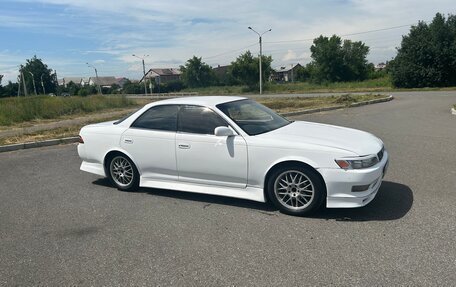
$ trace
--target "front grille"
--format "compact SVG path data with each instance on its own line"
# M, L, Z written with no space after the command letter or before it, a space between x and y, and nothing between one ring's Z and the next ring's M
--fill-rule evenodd
M377 155L379 162L381 161L384 155L384 147L382 147L382 148L377 154Z

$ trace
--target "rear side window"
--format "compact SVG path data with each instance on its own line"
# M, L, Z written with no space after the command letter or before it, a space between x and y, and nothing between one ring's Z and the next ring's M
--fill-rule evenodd
M164 105L160 106L156 106L151 108L142 114L130 127L136 128L156 130L169 131L176 131L177 127L177 115L179 107L176 105Z
M213 135L216 127L223 126L228 126L228 124L218 115L210 109L205 107L197 106L182 106L179 113L178 131L187 133L206 134Z

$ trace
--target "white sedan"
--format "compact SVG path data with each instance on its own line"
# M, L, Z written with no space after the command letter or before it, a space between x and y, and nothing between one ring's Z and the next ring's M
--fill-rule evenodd
M287 120L261 104L242 97L191 97L165 100L148 104L131 115L120 120L89 125L81 128L78 152L82 161L81 170L109 178L118 189L128 191L143 187L177 190L239 198L263 202L270 200L279 209L287 214L300 215L311 213L324 204L329 208L347 208L364 206L373 200L380 186L388 164L388 155L381 140L370 133L344 127L308 122Z

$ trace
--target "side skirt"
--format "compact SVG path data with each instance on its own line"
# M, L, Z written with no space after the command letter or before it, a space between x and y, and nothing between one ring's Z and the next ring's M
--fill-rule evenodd
M264 196L263 189L254 187L238 188L224 187L190 183L174 182L158 180L154 180L140 177L140 186L143 187L155 188L173 190L197 193L214 195L230 197L244 199L261 202L265 202L265 198Z

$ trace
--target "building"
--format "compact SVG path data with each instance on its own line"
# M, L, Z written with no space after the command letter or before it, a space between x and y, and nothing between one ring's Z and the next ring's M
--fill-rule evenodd
M103 87L110 88L115 84L117 85L117 80L115 77L109 76L105 76L107 77L90 77L88 80L88 84L90 85L94 85Z
M297 64L292 64L288 66L282 66L278 68L273 69L273 73L271 75L270 80L280 82L293 82L296 80L297 76L297 70L302 67L299 63Z
M66 88L70 82L72 82L77 85L83 85L82 82L82 78L80 77L65 77L63 78L58 80L58 85L60 86L64 86Z
M84 77L86 78L81 78L81 86L84 86L89 84L89 78Z
M180 80L181 78L181 72L179 69L169 68L161 68L157 69L150 69L146 74L140 81L140 84L145 78L147 79L158 84L163 83Z
M115 79L117 80L117 85L121 86L119 87L122 88L123 88L126 82L127 83L129 80L127 78L123 77Z
M380 62L382 63L378 63L375 67L375 70L378 71L385 69L387 67L387 63Z

